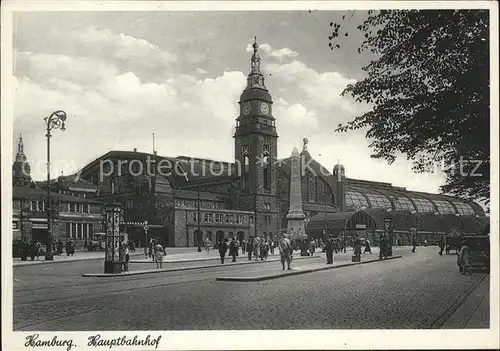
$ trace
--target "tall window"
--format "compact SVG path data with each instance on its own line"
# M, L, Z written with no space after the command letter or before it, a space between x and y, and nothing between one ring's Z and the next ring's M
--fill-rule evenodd
M197 212L193 212L192 215L192 220L195 222L197 222Z
M132 199L127 199L127 208L130 209L134 207L134 200Z
M243 189L246 190L248 189L249 175L249 166L250 168L249 162L249 158L248 145L244 145L242 153L243 157L243 183Z
M264 188L266 189L270 189L271 185L271 167L270 163L271 163L269 150L269 146L268 145L264 145L264 151L262 157L262 162L263 172Z
M70 239L71 238L77 238L77 227L76 223L71 223Z

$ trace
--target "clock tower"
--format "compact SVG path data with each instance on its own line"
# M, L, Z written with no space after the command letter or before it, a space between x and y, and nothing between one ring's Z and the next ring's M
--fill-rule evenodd
M276 131L275 120L272 114L272 99L265 85L264 78L260 68L260 57L257 51L259 47L255 38L253 46L253 54L251 58L251 69L247 79L247 85L239 99L240 113L236 120L236 130L234 135L235 143L235 155L236 163L240 172L242 197L244 197L246 210L255 211L255 235L261 238L277 238L278 218L278 205L276 196L277 188L277 143L278 135Z

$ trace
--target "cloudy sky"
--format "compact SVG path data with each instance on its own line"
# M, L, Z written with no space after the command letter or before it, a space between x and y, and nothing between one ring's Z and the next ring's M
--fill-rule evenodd
M415 175L411 170L411 164L402 158L392 165L370 158L369 140L364 137L365 131L342 135L334 131L336 126L357 116L368 108L339 95L345 86L363 77L362 67L372 58L356 53L360 38L354 29L365 13L357 11L347 23L350 34L341 51L333 52L328 49L329 22L340 19L346 12L296 11L245 11L232 12L25 12L14 15L14 73L15 79L14 138L22 132L25 138L25 151L30 161L35 179L44 179L46 150L43 117L58 109L64 109L69 117L66 132L54 131L52 140L53 174L72 172L110 150L133 150L152 152L152 132L156 137L156 148L161 155L170 156L182 155L228 161L234 160L233 130L238 112L238 99L245 85L250 66L250 45L255 35L258 39L266 83L274 100L273 109L279 135L278 157L288 157L294 146L301 147L303 138L308 137L310 154L330 170L339 161L345 165L347 177L388 182L414 190L436 192L445 178L440 174Z

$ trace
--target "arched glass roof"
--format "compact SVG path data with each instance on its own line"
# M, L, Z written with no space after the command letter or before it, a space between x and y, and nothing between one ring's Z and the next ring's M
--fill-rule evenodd
M474 215L475 213L475 212L471 205L467 204L468 203L453 202L453 203L457 209L459 214L462 215Z
M378 194L366 194L366 198L367 197L371 204L371 208L376 209L376 208L385 209L392 208L391 202L390 201L386 196Z
M409 211L415 211L417 210L409 198L400 195L398 196L391 196L391 200L393 201L395 210L398 211L408 210Z
M363 206L368 207L369 207L368 201L362 193L354 191L346 191L346 205L349 206L353 206L358 208Z
M411 199L412 199L416 206L418 212L434 212L435 210L433 203L430 200L421 198L412 197Z
M439 213L444 214L455 214L456 212L455 208L453 206L450 202L442 200L435 200L433 201L436 205Z

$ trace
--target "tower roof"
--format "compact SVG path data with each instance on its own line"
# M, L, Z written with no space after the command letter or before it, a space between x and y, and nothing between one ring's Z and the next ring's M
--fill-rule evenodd
M240 97L240 102L257 99L266 101L272 103L272 98L267 89L265 85L264 78L260 68L260 56L258 53L259 46L256 37L254 39L253 50L253 54L251 58L251 70L247 78L247 86L243 92Z

